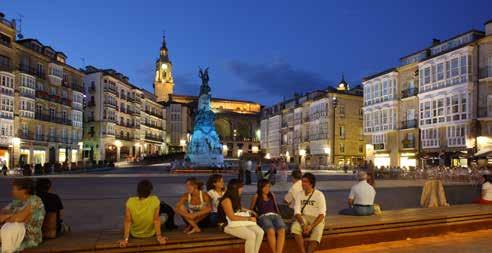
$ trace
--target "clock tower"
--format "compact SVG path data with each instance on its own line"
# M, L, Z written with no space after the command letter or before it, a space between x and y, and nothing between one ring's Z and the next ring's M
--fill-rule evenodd
M167 102L169 99L169 95L173 93L174 83L172 75L172 64L169 58L168 51L166 43L165 36L163 36L162 44L160 50L160 57L156 60L156 64L154 86L154 93L157 99L157 103L162 101Z

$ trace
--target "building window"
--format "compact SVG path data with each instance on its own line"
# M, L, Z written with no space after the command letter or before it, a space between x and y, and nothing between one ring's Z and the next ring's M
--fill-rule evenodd
M487 117L492 117L492 95L488 95L487 98Z
M339 149L340 153L345 153L345 148L344 143L339 143Z
M340 126L339 129L339 137L342 139L346 138L345 137L345 128L344 126Z
M343 105L339 105L339 111L340 117L345 117L345 106Z
M448 147L454 147L465 146L466 144L466 126L464 125L455 125L451 126L448 126L446 129L447 141Z
M421 131L422 147L427 148L438 148L439 146L439 132L438 128L432 129L434 128L430 128L428 129L424 129Z
M363 154L362 153L364 152L363 145L361 144L359 144L359 153Z

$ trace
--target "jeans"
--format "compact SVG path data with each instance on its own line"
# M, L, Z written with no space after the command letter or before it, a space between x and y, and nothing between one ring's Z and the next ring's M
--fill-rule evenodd
M274 229L276 231L280 229L286 229L286 226L282 218L279 214L275 214L277 215L266 215L260 216L260 218L258 220L258 224L262 227L265 232L270 229Z
M218 222L218 219L219 217L217 212L211 212L209 215L209 226L212 227L216 227Z
M259 226L255 225L251 225L249 226L245 226L233 227L227 226L224 228L224 232L231 235L245 240L245 253L258 253L260 249L263 240L264 232Z
M360 206L354 205L353 207L344 209L339 212L339 214L343 215L360 216L367 216L372 215L374 214L374 210L373 206Z

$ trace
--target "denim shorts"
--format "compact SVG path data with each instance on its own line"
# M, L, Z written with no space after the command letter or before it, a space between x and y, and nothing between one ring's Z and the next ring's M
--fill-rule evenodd
M286 229L286 226L281 216L277 214L273 215L274 214L270 215L266 215L260 216L260 218L258 220L258 224L262 227L265 232L270 229L273 228L275 231L281 229Z

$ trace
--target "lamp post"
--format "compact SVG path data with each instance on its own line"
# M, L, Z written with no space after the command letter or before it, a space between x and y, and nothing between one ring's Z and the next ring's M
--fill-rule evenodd
M9 159L10 160L9 163L9 170L12 170L13 166L14 158L14 149L12 144L8 145L8 146L11 151Z
M335 144L336 132L335 128L336 124L335 125L336 113L336 109L338 102L336 97L334 96L333 95L332 102L333 113L332 124L332 142L331 157L331 161L333 166L335 163Z

